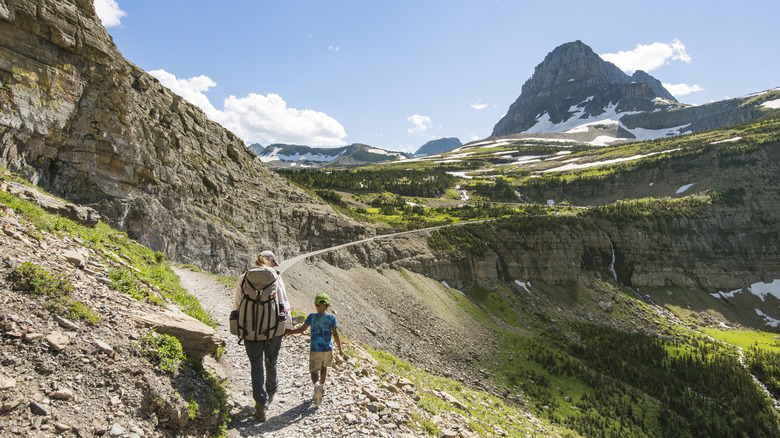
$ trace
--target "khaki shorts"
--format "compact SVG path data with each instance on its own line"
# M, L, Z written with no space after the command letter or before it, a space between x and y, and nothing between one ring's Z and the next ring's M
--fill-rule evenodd
M322 368L331 366L333 357L332 355L332 351L322 352L316 352L312 351L310 354L310 358L309 369L310 373L319 373Z

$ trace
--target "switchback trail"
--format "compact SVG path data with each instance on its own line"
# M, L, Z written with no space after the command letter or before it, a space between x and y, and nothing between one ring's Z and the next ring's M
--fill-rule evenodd
M392 238L403 235L427 232L442 228L460 226L470 224L475 224L497 220L495 219L485 219L477 221L467 221L454 224L449 224L419 229L387 234L379 235L356 241L351 242L322 249L299 255L293 257L282 261L279 268L282 273L297 263L311 257L332 251L376 240Z

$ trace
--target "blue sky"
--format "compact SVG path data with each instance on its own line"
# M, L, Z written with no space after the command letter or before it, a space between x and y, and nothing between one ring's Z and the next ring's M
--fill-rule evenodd
M780 15L780 2L775 0L709 1L547 1L535 2L499 0L228 0L95 0L96 11L126 59L157 77L165 85L203 109L209 117L228 128L248 143L287 143L334 147L358 142L390 150L413 152L432 138L457 137L464 143L490 136L493 127L519 95L522 86L545 56L560 44L580 40L628 73L641 68L657 78L683 103L701 104L780 87L780 58L777 54L776 20Z

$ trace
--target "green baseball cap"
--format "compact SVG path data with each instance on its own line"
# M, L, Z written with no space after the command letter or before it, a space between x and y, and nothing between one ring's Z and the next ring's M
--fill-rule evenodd
M329 306L330 302L329 297L327 294L323 293L318 293L320 294L317 294L314 301L316 306L317 305L324 304Z

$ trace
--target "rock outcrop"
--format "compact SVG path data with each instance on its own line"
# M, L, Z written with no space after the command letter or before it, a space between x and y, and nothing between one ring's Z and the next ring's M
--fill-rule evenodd
M270 248L283 257L305 251L370 236L377 230L334 212L330 207L267 170L236 136L208 119L203 112L162 86L157 80L124 59L97 18L91 0L7 0L0 3L0 164L19 172L42 188L75 203L89 205L102 215L103 220L124 231L139 243L167 254L172 260L193 264L212 271L233 272L244 267L260 250Z
M201 359L216 352L218 348L225 346L225 341L209 326L186 314L165 309L155 312L137 312L131 315L131 318L137 325L154 330L158 333L172 336L177 338L181 344L184 353L193 358Z
M80 224L88 226L94 226L99 222L100 216L98 212L91 208L65 202L52 196L45 195L31 188L18 183L7 181L3 181L0 185L0 189L8 192L16 196L30 201L35 203L45 210L51 213L66 217Z
M577 218L561 217L557 218L524 218L472 224L438 231L424 231L397 236L392 239L378 239L323 254L321 258L343 270L359 266L380 269L388 268L392 269L403 268L440 280L457 289L467 289L473 286L492 289L498 281L508 282L532 280L541 280L549 284L569 284L575 282L586 271L608 272L612 255L609 236L589 221ZM447 236L457 236L454 240L477 242L473 251L428 242L449 240ZM444 237L436 233L447 233Z

